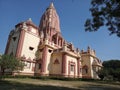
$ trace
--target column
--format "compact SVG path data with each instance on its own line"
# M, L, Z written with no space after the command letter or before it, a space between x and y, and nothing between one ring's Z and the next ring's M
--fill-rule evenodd
M78 78L80 75L80 60L81 59L77 58L77 65L78 69L77 67L78 74L77 72L78 76L77 74Z
M6 48L5 50L5 54L8 54L8 50L10 46L10 44L12 37L9 35Z
M58 36L57 34L56 41L56 45L60 44L59 43L58 40Z
M62 75L65 76L66 74L66 56L65 52L62 56Z
M46 46L45 46L43 51L42 58L42 63L41 74L45 74L46 70L46 68L47 56L48 47Z
M18 45L16 51L17 49L16 54L17 55L15 56L20 57L22 50L24 40L25 34L25 30L21 30L20 37L19 38Z
M74 65L74 77L76 77L77 76L76 71L76 62Z

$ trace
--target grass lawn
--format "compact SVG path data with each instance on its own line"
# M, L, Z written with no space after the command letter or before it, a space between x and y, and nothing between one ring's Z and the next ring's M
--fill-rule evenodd
M33 79L25 78L27 79L22 79L18 78L20 79L10 78L5 78L7 79L0 80L0 90L120 90L120 82L116 83L109 82L97 81L92 81L94 82L90 81L66 81L56 80L46 79L48 80Z

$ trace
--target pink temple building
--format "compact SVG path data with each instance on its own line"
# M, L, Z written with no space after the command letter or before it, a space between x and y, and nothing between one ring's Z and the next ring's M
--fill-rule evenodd
M59 17L53 4L52 2L50 5L43 14L41 18L39 26L37 26L33 23L31 19L27 20L28 21L21 22L16 25L15 24L15 29L11 31L9 35L7 44L5 52L5 54L13 55L17 57L21 57L23 62L25 63L24 69L18 73L16 72L14 72L14 74L25 75L29 75L52 76L70 77L77 78L89 78L98 79L98 76L96 72L100 69L101 69L102 65L101 61L96 57L96 52L89 47L88 47L87 51L80 50L77 48L75 48L73 44L66 41L63 37L61 33Z

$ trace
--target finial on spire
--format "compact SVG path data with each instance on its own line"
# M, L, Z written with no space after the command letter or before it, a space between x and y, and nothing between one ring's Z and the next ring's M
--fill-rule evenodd
M50 5L51 6L53 7L54 6L52 1Z
M52 1L49 7L50 8L54 8L54 5Z
M28 21L32 21L31 17L30 19L29 17Z
M88 50L90 50L90 46L88 46Z

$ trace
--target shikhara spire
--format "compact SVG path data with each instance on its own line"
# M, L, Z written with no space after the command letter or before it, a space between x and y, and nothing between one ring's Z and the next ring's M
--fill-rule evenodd
M57 13L53 3L51 3L42 16L42 19L41 17L39 28L40 26L40 30L42 30L49 27L50 28L51 28L57 31L58 32L60 32L59 17Z

